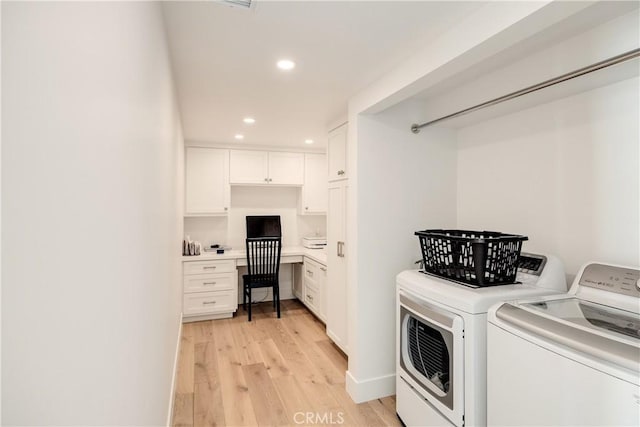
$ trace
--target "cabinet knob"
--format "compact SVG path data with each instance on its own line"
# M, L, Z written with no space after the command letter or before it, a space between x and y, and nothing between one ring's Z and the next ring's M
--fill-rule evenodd
M308 205L306 208L305 206L305 210L308 210L309 209Z
M268 182L268 178L264 178L264 181L267 182Z
M224 207L224 210L227 211L228 211L228 207Z
M337 175L341 176L345 174L345 171L343 170L339 170L337 173Z

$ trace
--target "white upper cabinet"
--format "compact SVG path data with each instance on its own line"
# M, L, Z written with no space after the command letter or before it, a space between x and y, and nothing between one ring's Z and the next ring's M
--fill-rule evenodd
M230 150L230 169L229 180L231 184L261 184L303 186L304 178L304 154L300 153L276 152L241 150Z
M347 178L347 125L346 123L330 132L328 136L328 180L333 181Z
M187 147L185 157L185 215L218 215L227 213L230 205L229 164L229 151L222 149Z
M269 184L288 185L303 185L304 181L304 153L269 152L268 155Z
M301 194L300 203L300 214L325 214L327 210L327 201L328 193L326 179L327 181L327 156L323 154L304 154L304 183Z
M268 171L269 167L268 152L262 151L230 150L230 171L229 180L231 184L268 184Z

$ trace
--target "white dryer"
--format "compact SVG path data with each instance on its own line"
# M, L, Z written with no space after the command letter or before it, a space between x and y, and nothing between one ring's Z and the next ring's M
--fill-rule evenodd
M397 341L396 412L406 426L486 426L486 334L488 309L497 302L566 292L566 281L562 264L556 257L523 254L517 276L517 284L475 288L448 280L429 275L417 270L404 271L397 276Z
M561 297L548 297L496 305L489 311L488 340L488 424L498 426L546 425L561 426L609 426L640 425L640 269L595 263L584 265L577 276L568 294Z

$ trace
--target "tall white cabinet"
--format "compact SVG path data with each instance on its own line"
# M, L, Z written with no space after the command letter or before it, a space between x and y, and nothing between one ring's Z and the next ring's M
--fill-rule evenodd
M327 283L326 287L327 295L326 319L327 335L348 355L347 306L347 249L346 234L347 200L349 185L346 173L338 175L338 171L346 171L346 143L347 139L346 124L330 133L328 150L329 168L327 227ZM336 169L334 175L331 171L343 164L342 169ZM331 152L337 149L339 153Z
M228 211L230 204L229 161L229 150L221 149L194 147L187 147L185 155L185 216L225 215Z

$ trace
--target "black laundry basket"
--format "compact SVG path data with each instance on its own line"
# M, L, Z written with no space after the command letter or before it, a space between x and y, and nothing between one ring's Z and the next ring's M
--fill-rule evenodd
M518 262L520 255L523 241L529 240L526 236L507 234L498 232L484 231L452 230L433 229L414 232L420 240L425 271L444 278L453 280L476 286L488 286L515 283Z

